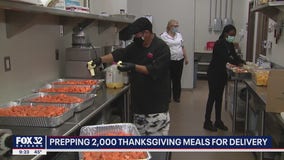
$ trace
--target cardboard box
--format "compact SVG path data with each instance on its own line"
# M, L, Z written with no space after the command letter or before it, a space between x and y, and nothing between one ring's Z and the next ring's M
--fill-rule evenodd
M279 113L284 112L284 69L274 69L276 70L271 70L270 73L268 81L267 92L267 97L266 112L274 112Z

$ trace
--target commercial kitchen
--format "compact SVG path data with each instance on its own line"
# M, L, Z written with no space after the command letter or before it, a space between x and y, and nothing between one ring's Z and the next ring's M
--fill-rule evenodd
M50 89L60 89L73 86L67 83L81 82L81 87L89 88L84 94L66 93L71 96L83 99L75 105L63 103L55 103L56 109L66 107L70 109L53 118L35 117L0 116L0 160L55 160L60 159L77 160L82 158L82 154L77 152L67 152L63 153L55 152L46 155L28 156L22 156L12 155L4 142L8 135L82 136L82 128L92 126L103 126L109 124L115 124L130 125L132 118L130 85L126 74L121 74L112 69L112 65L98 67L94 68L89 61L117 49L126 47L131 41L119 41L119 31L139 17L146 17L153 23L153 32L158 36L166 30L167 23L171 18L179 21L179 30L182 34L189 62L183 69L181 103L170 101L170 112L171 122L169 136L272 136L273 148L283 149L284 139L283 79L284 55L284 40L282 32L284 25L284 1L278 0L178 0L174 1L166 0L12 0L0 0L0 53L2 61L0 65L0 108L5 108L24 104L35 105L27 100L53 95L57 91L43 92ZM204 117L208 92L207 74L206 72L212 56L212 49L225 24L233 24L237 29L235 42L240 46L235 50L247 63L242 68L227 64L229 80L225 90L222 115L224 123L229 127L228 131L209 132L203 129ZM147 159L162 160L205 159L279 160L284 159L284 152L163 152L147 153ZM118 79L110 82L106 73L110 73ZM62 98L70 101L70 96ZM91 75L94 70L95 76Z

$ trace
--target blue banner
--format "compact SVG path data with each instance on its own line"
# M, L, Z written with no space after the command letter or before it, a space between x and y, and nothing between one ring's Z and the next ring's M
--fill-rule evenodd
M44 155L48 152L84 152L107 151L121 152L128 151L193 151L229 151L233 152L240 151L250 151L261 152L265 151L280 152L284 152L284 149L272 148L272 140L271 136L13 136L13 155Z
M270 136L119 136L114 136L80 137L48 136L47 139L46 149L82 149L91 149L89 150L98 149L268 149L272 148L272 140Z

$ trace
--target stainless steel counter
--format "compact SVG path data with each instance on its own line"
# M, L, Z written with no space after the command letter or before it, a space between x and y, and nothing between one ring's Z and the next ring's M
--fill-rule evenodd
M249 112L249 108L252 108L256 113L256 111L260 111L261 113L261 135L264 135L264 124L265 108L267 96L267 88L265 87L260 87L256 86L256 84L251 80L246 80L244 81L248 88L246 95L246 118L245 129L245 133L248 129L248 124ZM255 97L261 101L259 102L263 104L261 105L255 105L253 106L249 105L249 94L251 94Z
M239 83L245 80L251 79L251 73L248 72L244 73L238 73L234 72L229 68L227 68L228 78L234 82L233 95L233 104L232 126L232 131L234 134L236 130L237 116L237 107L239 106L238 101L238 93ZM227 95L229 94L228 91L228 85L226 85L225 94L225 105L226 103L225 109L227 110L228 107L227 106L228 100Z
M245 80L245 82L247 86L247 88L248 86L250 90L253 91L253 92L256 96L260 98L261 102L262 101L265 105L267 101L267 87L262 87L258 86L251 80Z
M274 139L281 142L279 144L283 143L283 139L280 137L283 135L282 132L284 129L284 121L278 113L270 113L266 112L267 94L267 87L258 86L251 80L251 76L247 74L246 75L238 74L229 71L230 79L234 81L233 98L233 121L232 128L234 133L235 131L236 117L236 113L238 105L238 91L239 83L242 82L246 85L247 89L245 106L245 128L244 135L259 135L257 136L270 135ZM256 159L263 160L266 155L262 152L256 154ZM273 129L274 135L266 132ZM272 123L271 119L278 124L270 124ZM255 127L257 128L254 130L251 129ZM253 97L251 101L249 97ZM268 127L266 123L270 123ZM252 124L256 125L251 127ZM278 129L280 131L274 131ZM284 157L282 154L281 157ZM268 120L265 119L270 119Z
M281 117L279 117L280 115L276 113L270 113L266 112L267 92L267 87L260 87L255 84L252 80L246 80L244 81L248 89L247 88L246 97L246 108L245 129L245 134L248 135L255 135L261 136L268 135L272 136L272 139L275 139L275 135L271 135L273 134L267 132L274 132L272 131L268 131L268 129L276 130L280 130L276 132L281 132L281 127L276 128L272 121L270 121L271 119L275 119L275 121L280 124L279 125L283 127L283 119L281 122ZM260 125L254 129L250 128L250 123L251 117L259 117L256 121L255 123ZM264 152L258 152L260 153L256 154L256 159L262 160L266 157ZM270 123L268 127L266 124L267 122ZM250 100L250 96L253 96L252 100ZM282 136L281 133L276 136ZM283 157L283 155L281 155L281 160ZM268 120L269 117L270 120Z
M0 128L5 129L11 129L14 135L44 135L65 136L73 134L77 131L90 120L96 116L99 112L109 105L115 100L122 96L123 96L123 105L125 114L124 116L124 120L122 121L126 121L129 119L128 116L129 111L128 96L129 86L125 86L124 88L118 89L112 89L104 88L98 91L93 105L82 111L77 113L71 118L66 121L66 122L59 126L54 128L32 127L28 127L6 126L0 126ZM34 160L41 159L45 156L13 156L8 158L4 158L0 157L1 160Z

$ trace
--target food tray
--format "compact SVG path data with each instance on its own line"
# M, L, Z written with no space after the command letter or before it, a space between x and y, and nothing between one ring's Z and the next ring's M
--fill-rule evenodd
M67 93L65 94L69 93L82 94L90 94L95 92L95 89L99 86L93 85L57 85L51 84L47 84L42 87L38 89L35 89L34 92L38 92L53 93ZM84 87L91 88L91 90L87 92L67 92L69 91L63 92L55 92L41 91L44 89L59 88L65 88L68 87L66 88L73 87Z
M231 70L228 70L229 72L230 77L233 79L243 80L244 79L251 79L252 78L252 74L249 72L238 73Z
M137 129L135 125L131 123L118 123L114 124L109 124L97 125L85 126L81 128L80 132L80 136L92 136L97 135L95 136L109 132L115 133L116 132L124 132L130 134L134 136L140 136L140 134Z
M93 80L97 80L98 82L98 83L94 85L100 85L106 80L102 79L65 79L62 78L58 79L50 83L52 84L59 85L55 83L57 83L69 81L78 81L78 84L74 83L76 84L64 84L67 85L90 85L88 84L80 84L80 82L84 81Z
M137 129L135 125L131 123L116 123L114 124L107 124L99 125L85 126L81 128L80 132L80 136L92 136L103 135L103 134L111 132L112 133L116 133L124 132L130 134L134 136L140 136L140 134ZM150 160L151 158L151 156L148 151L147 154L147 158L144 159ZM79 154L79 156L80 160L83 160L83 155L81 151Z
M105 86L104 81L106 80L102 79L58 79L52 82L51 83L51 84L56 85L62 85L60 84L55 84L58 83L69 81L78 81L79 83L79 84L63 84L66 85L89 85L87 84L80 84L81 83L80 82L88 80L96 80L99 82L93 86L97 86L95 87L95 91L92 93L94 93L98 90L103 88Z
M66 107L70 109L63 114L59 116L53 117L26 117L8 116L0 116L0 125L24 126L41 127L55 127L60 125L70 118L74 115L74 109L72 105L68 104L52 104L52 107L53 106L57 106ZM0 104L0 108L4 108L19 105L24 105L35 106L39 104L26 103L16 102L9 102L9 103L1 105ZM39 105L43 105L45 106L49 105L50 106L51 104L43 104L43 103Z
M97 94L73 94L69 93L65 95L71 96L75 96L79 98L81 98L85 101L78 103L70 103L74 106L75 106L74 110L75 112L79 112L87 108L93 104L94 103L94 99L96 95ZM31 101L31 99L39 97L42 97L48 95L57 95L54 93L47 93L39 92L27 96L18 100L21 102L31 102ZM61 103L55 102L57 103L47 102L47 104L69 104L67 103ZM31 103L40 104L43 102L33 102Z

